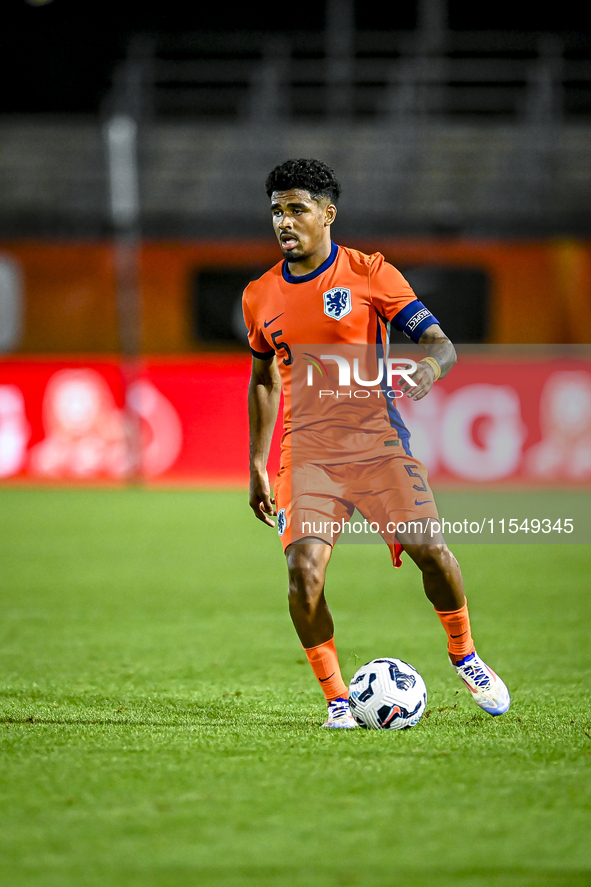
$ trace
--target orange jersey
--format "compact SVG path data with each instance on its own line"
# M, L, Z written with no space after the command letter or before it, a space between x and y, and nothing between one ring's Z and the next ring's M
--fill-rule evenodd
M335 396L319 395L318 385L311 387L310 366L322 375L323 390L338 391L337 364L320 360L320 353L332 350L347 355L366 354L370 345L373 353L386 353L390 322L417 342L425 328L437 321L417 299L415 293L399 271L386 261L380 253L369 255L333 244L330 256L315 272L299 277L290 275L286 261L279 263L246 288L243 298L243 309L252 352L257 358L269 359L276 355L284 394L284 452L289 448L291 431L303 447L302 454L308 460L334 463L364 459L395 452L383 448L402 444L408 453L408 433L391 398L383 385L376 385L370 393L342 391ZM363 379L375 379L371 361L363 360Z

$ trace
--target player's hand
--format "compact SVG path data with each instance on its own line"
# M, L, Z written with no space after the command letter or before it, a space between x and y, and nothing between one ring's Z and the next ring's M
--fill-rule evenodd
M428 362L419 361L417 365L417 369L410 377L415 382L415 386L411 386L407 380L400 379L399 389L410 399L417 401L425 397L431 389L435 380L435 372Z
M270 488L267 471L260 473L251 473L249 496L249 503L257 519L270 526L274 527L275 525L270 515L276 516L275 500L270 493Z

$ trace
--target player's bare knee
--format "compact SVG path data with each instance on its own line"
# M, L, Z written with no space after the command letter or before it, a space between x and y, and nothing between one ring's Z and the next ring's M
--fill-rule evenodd
M286 552L287 565L290 578L297 577L307 584L314 584L319 583L323 587L326 568L330 554L330 547L321 543L313 545L300 545L296 543L289 546Z
M289 568L289 584L290 592L304 592L308 594L312 594L323 589L324 581L324 570L320 568L318 564L307 560L300 560Z
M306 609L314 609L323 591L325 578L325 564L323 560L308 551L298 550L296 545L288 553L287 557L289 581L289 596L290 604L295 604Z

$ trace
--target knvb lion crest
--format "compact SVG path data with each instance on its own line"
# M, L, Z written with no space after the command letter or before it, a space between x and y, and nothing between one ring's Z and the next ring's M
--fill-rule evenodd
M339 320L349 314L352 308L351 292L350 289L343 287L336 287L323 294L324 306L324 312L328 317Z
M286 527L286 522L285 509L283 508L278 511L277 516L277 526L278 534L280 537L284 534Z

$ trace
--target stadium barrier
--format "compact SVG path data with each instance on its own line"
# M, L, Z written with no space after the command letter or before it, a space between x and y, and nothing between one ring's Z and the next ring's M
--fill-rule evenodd
M248 480L248 436L247 391L251 359L245 354L206 354L197 356L147 358L137 364L121 362L118 358L6 358L0 361L0 479L5 483L127 483L243 486ZM581 348L543 355L521 349L496 356L488 351L462 355L451 375L437 382L427 398L417 403L404 399L395 401L411 432L411 451L428 466L431 480L450 485L590 486L591 482L591 356ZM276 428L269 467L271 476L278 470L280 427Z

